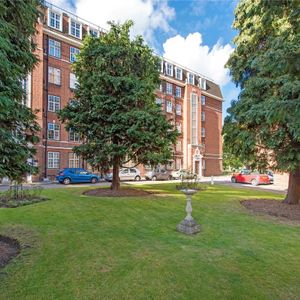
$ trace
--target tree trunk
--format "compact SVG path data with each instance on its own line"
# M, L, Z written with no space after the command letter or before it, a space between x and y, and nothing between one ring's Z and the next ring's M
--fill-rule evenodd
M289 180L288 189L286 197L284 201L284 203L291 204L300 204L300 167L297 168L297 169L289 174Z
M113 163L113 174L111 190L116 191L120 189L120 180L119 175L120 163L119 158L114 158Z

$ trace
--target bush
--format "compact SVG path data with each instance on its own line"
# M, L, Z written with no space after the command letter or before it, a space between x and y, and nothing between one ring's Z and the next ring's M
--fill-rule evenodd
M46 200L46 198L41 197L41 195L43 188L41 187L32 187L24 189L23 185L22 185L15 184L10 186L9 190L6 191L0 194L0 207L16 207L35 203Z

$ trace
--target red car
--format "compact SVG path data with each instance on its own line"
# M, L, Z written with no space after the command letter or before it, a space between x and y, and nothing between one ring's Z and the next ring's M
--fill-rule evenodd
M271 184L269 176L266 174L260 174L257 172L252 172L249 170L242 170L238 173L234 173L231 178L231 182L236 183L250 183L255 186L259 185L260 184Z

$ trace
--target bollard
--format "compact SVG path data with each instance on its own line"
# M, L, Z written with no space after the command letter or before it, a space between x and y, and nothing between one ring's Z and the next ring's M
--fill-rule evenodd
M214 179L212 175L211 178L211 185L214 185Z

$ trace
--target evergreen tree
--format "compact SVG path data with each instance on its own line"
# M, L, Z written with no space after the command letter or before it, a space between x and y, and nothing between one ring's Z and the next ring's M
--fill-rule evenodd
M118 190L120 185L119 180L119 169L130 161L136 164L151 164L166 163L171 157L171 146L176 142L177 132L164 116L160 107L155 102L155 90L159 84L159 75L160 61L144 43L143 39L139 36L131 40L129 34L133 22L129 21L122 25L110 23L111 28L108 33L97 38L93 37L87 37L76 62L74 68L79 84L76 91L76 98L60 112L61 119L67 123L67 128L72 129L80 134L84 140L83 144L74 148L75 152L84 158L93 166L97 166L107 170L108 166L113 166L113 177L112 190Z
M239 158L239 157L234 154L232 154L231 147L232 146L224 143L223 144L223 167L224 171L228 171L237 170L241 169L243 166L247 165L247 162L242 162Z
M22 85L23 81L34 66L37 60L33 53L34 47L31 37L35 32L35 25L38 15L37 6L39 1L35 0L1 0L0 3L0 110L0 177L7 177L13 180L21 180L21 177L27 172L32 172L33 168L27 161L34 156L34 150L32 146L37 140L34 134L39 129L35 119L34 113L24 104L25 96L24 89Z
M288 192L285 199L286 203L294 204L299 203L300 197L300 56L299 48L300 42L300 0L284 0L280 1L262 0L245 0L240 2L236 8L234 26L239 32L234 41L236 47L227 64L230 69L234 82L242 88L238 101L233 102L224 125L225 141L230 147L232 153L244 160L252 162L252 166L262 170L270 166L275 170L286 171L290 173Z

